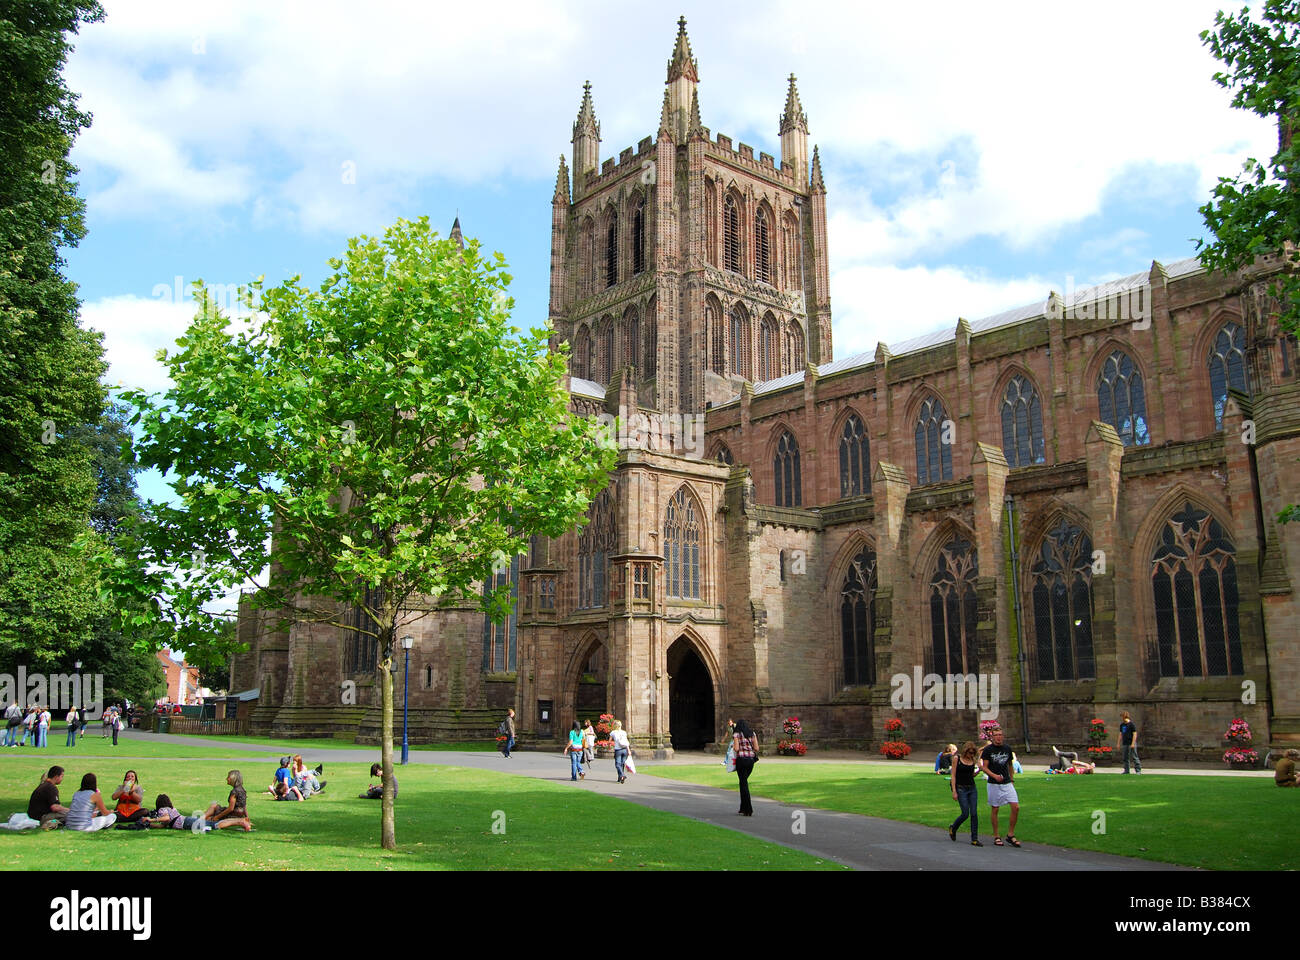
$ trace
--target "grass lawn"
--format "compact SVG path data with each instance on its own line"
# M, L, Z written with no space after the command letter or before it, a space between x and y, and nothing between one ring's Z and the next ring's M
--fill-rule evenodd
M198 835L176 830L76 832L62 830L17 834L0 830L0 866L16 870L220 869L405 870L516 869L597 870L841 870L847 868L734 832L574 788L566 780L553 782L506 774L436 766L407 767L399 775L396 852L379 850L379 804L355 797L368 784L367 763L326 764L327 792L302 803L284 803L255 792L271 782L273 763L243 763L253 834L231 829ZM188 815L229 794L223 780L232 764L223 760L133 760L150 807L159 792L168 793L179 811ZM23 757L0 764L0 820L21 809L49 763ZM107 802L127 765L97 762L92 767ZM65 762L68 771L59 793L66 805L86 768ZM506 833L493 833L494 823L504 823Z
M312 750L349 749L353 750L374 748L378 753L378 746L359 744L348 738L287 740L283 738L228 736L207 736L191 734L185 735L176 734L173 736L182 736L198 745L219 745L222 740L266 747L270 751L292 751L296 753ZM451 743L425 744L410 744L410 751L496 751L496 741L459 741ZM401 752L400 734L394 741L394 750ZM61 735L66 740L66 731Z
M1123 780L1117 775L1048 776L1038 771L1016 777L1022 813L1016 836L1025 841L1220 870L1292 870L1300 868L1300 851L1282 839L1289 836L1300 811L1300 791L1278 789L1270 779L1143 774ZM749 781L752 793L786 803L931 825L943 830L960 814L947 781L927 770L875 764L810 763L760 763ZM644 768L646 774L735 789L737 777L716 764ZM986 789L979 787L980 837L989 846L991 835ZM1105 834L1093 834L1097 811L1105 815ZM1006 836L1009 810L1000 810L1001 833Z

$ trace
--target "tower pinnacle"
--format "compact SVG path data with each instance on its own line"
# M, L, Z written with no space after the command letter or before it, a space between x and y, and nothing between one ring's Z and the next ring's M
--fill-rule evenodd
M792 73L789 78L789 85L785 109L780 121L780 134L784 135L791 130L798 130L805 134L808 133L807 117L802 108L796 85L796 76Z
M573 136L575 140L580 136L585 135L594 136L598 141L600 136L599 129L599 124L595 117L594 108L590 92L592 84L588 80L584 85L584 92L577 118L573 130Z
M684 77L693 82L698 82L698 63L692 56L689 40L686 31L686 20L683 15L678 21L679 29L672 58L668 61L667 83L671 84L675 80Z
M814 147L812 163L811 186L812 192L825 194L826 190L823 178L818 149L816 145Z
M568 170L564 156L560 155L555 190L552 203L568 205L570 199L569 180Z

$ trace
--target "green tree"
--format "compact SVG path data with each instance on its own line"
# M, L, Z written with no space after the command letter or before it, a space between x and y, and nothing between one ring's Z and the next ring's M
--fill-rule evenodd
M325 623L377 637L385 793L381 806L381 844L395 849L392 785L393 659L397 631L429 606L472 603L498 618L510 607L508 586L482 594L477 586L538 534L557 537L581 522L592 497L608 482L615 444L593 421L571 415L562 382L566 358L549 350L547 332L511 327L504 261L436 237L425 219L398 222L381 238L357 237L317 291L301 286L296 278L261 295L260 311L239 329L199 289L200 312L166 363L175 387L159 397L129 396L140 412L139 462L172 474L180 505L149 504L129 558L113 561L115 590L129 601L152 598L152 616L169 621L186 647L220 643L211 604L270 571L251 596L254 606L280 611L281 622ZM349 614L358 607L370 620L355 627ZM253 283L249 305L262 290Z
M1211 200L1200 209L1214 240L1199 242L1200 256L1207 268L1227 274L1253 264L1258 257L1283 253L1286 261L1270 291L1281 303L1281 324L1287 329L1300 332L1300 277L1293 270L1300 261L1300 190L1296 189L1300 158L1293 138L1300 106L1300 0L1267 0L1257 21L1247 7L1235 14L1217 12L1214 30L1203 31L1200 38L1225 68L1213 76L1217 83L1233 92L1232 106L1278 121L1278 150L1265 162L1249 157L1238 176L1220 178Z
M74 247L84 234L83 203L77 196L68 154L76 134L91 121L60 77L70 48L68 36L104 15L98 3L69 0L12 0L0 7L0 216L0 662L24 659L47 666L73 643L86 639L101 608L92 574L83 555L69 548L84 533L95 489L91 452L73 436L81 425L97 422L104 405L102 348L98 336L78 327L76 286L63 277L61 248Z

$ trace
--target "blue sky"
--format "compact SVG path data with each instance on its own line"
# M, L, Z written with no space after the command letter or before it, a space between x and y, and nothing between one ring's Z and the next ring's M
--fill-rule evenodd
M566 154L584 80L592 81L604 159L655 132L677 18L632 4L185 4L109 1L106 22L83 30L66 77L96 119L73 150L88 208L88 237L68 257L68 273L80 286L84 323L105 332L111 383L158 389L166 384L153 354L182 333L193 310L172 295L177 278L234 285L263 273L271 284L297 273L314 284L351 235L377 232L397 217L427 216L444 232L458 212L465 232L504 254L512 268L519 323L543 324L547 313L550 201L559 154ZM1203 229L1197 210L1217 178L1274 149L1276 132L1264 121L1231 109L1197 34L1212 25L1217 4L1186 0L1165 4L1017 5L930 4L925 7L803 3L681 4L699 69L702 119L710 129L779 156L778 120L793 71L827 180L835 354L841 357L1040 299L1051 289L1081 286L1190 255ZM141 492L157 497L162 485L146 477Z

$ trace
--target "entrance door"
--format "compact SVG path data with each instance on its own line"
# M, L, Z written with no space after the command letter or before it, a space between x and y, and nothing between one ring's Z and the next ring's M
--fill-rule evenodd
M716 739L713 686L708 669L688 641L681 637L669 648L667 661L670 678L669 688L670 708L669 724L673 748L677 750L697 750Z

